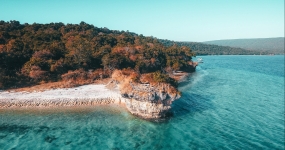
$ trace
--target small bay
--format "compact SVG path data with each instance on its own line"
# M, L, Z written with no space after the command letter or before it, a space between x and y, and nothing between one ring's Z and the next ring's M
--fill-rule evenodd
M284 149L284 56L276 56L201 56L205 63L200 63L195 72L191 74L189 78L180 84L179 89L182 93L182 97L174 102L172 105L173 116L167 121L160 123L151 122L139 119L133 116L124 108L112 107L102 107L96 106L92 108L84 108L76 110L64 109L59 108L55 111L49 110L0 110L0 149L109 149L225 149Z

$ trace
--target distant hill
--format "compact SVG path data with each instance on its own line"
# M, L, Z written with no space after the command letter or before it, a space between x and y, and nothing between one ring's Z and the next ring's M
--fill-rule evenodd
M171 46L175 44L178 46L184 46L189 47L192 51L193 52L197 54L195 55L257 55L261 54L264 55L269 54L268 52L264 51L261 52L261 51L248 50L243 48L232 47L228 46L220 46L212 44L208 44L196 42L177 42L168 40L160 39L159 42L166 46Z
M271 53L278 54L284 54L284 37L280 37L276 38L265 38L247 39L237 39L227 40L223 40L207 41L202 43L209 44L213 44L223 46L237 47L246 49L251 50L266 51L270 51Z

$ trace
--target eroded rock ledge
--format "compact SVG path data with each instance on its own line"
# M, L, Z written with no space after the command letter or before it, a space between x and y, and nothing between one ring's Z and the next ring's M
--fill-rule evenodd
M178 99L181 96L176 93L169 93L168 91L169 85L160 83L162 84L155 85L147 84L135 85L133 86L133 90L127 93L123 93L122 95L125 99L125 103L129 111L133 114L137 116L139 116L146 119L153 119L166 118L169 113L171 107L170 106L174 100Z
M180 94L174 86L168 83L153 82L152 78L153 80L152 74L145 74L141 75L137 79L138 75L134 72L126 72L118 70L113 73L112 78L117 84L123 98L124 98L127 109L134 115L138 116L145 119L162 119L168 116L170 111L172 102L180 97ZM134 80L138 80L135 83Z

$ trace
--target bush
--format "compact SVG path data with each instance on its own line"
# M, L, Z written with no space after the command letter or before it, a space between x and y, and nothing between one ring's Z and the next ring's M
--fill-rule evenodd
M82 69L78 69L80 70L68 71L69 72L62 75L61 76L62 80L64 81L75 80L79 80L79 79L83 80L87 79L87 73Z
M40 70L42 69L38 66L33 66L32 65L31 70L29 74L29 77L35 80L36 81L43 80L47 78L48 78L47 73L47 71Z
M164 74L159 71L157 71L153 73L153 79L155 82L159 82L170 83L172 86L177 87L178 85L177 81L173 80L175 79L170 78L168 74Z

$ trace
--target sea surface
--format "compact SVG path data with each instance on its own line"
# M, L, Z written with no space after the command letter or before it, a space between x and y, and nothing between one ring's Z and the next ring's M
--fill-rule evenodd
M183 96L172 104L172 110L174 115L167 121L158 123L142 120L133 116L124 108L112 107L97 107L82 109L78 109L36 110L25 109L19 110L0 111L0 149L6 150L13 149L92 149L113 150L142 149L152 150L165 149L169 150L196 149L266 149L270 150L277 149L284 150L284 56L201 56L205 62L199 64L195 73L192 73L189 79L181 83L179 88L182 92Z

